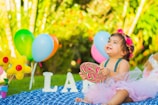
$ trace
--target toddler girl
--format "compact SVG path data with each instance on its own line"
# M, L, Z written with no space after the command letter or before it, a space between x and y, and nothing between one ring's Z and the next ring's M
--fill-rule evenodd
M108 78L104 81L105 82L97 83L86 90L84 94L85 98L84 99L78 98L76 98L76 102L84 102L96 104L99 103L112 103L113 105L117 105L116 103L119 103L123 101L127 98L128 98L128 93L125 89L125 92L124 89L121 89L121 91L117 90L117 85L115 85L119 83L119 81L125 81L127 78L128 73L130 68L129 64L129 60L132 55L132 53L134 49L133 43L130 37L123 33L122 30L119 30L118 32L111 35L108 42L105 46L105 50L108 55L109 55L109 59L105 61L100 64L100 71L103 75L107 77ZM80 72L80 77L81 75L82 79L86 79L86 76L81 74ZM115 99L115 95L118 97L119 94L119 100L117 102L117 99ZM115 93L120 93L118 94ZM116 102L114 101L116 100Z

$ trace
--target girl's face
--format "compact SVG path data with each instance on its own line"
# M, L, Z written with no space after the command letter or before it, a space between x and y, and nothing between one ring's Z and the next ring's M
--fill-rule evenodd
M105 50L108 55L111 56L118 58L121 58L125 55L123 51L121 46L122 44L122 39L120 37L116 36L111 36L109 39L109 40L105 47Z

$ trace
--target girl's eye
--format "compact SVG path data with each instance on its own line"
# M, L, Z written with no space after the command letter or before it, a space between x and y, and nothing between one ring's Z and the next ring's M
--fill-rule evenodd
M117 44L117 42L115 41L112 43Z

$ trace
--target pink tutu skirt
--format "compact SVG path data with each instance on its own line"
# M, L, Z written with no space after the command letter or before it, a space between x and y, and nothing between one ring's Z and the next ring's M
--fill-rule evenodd
M154 98L156 95L158 91L158 85L156 84L155 83L155 82L145 78L142 78L139 80L131 82L127 82L120 84L119 83L117 89L124 89L128 91L129 95L130 98L134 101L140 101L144 100L148 98Z
M85 93L85 97L89 100L94 104L103 103L108 103L109 100L114 96L118 89L119 90L124 89L128 91L129 95L130 98L134 101L140 101L144 100L148 98L152 98L155 97L158 91L158 83L154 83L156 82L151 79L147 78L142 78L138 79L138 76L137 71L134 73L132 73L133 71L129 74L131 74L134 76L127 79L121 81L115 82L114 79L110 78L108 79L103 83L97 83L89 87L84 93Z
M107 103L113 96L116 92L116 87L115 86L112 81L113 80L109 80L108 82L111 83L109 81L111 81L112 83L112 84L101 83L97 83L89 87L85 92L85 97L94 104L103 103Z

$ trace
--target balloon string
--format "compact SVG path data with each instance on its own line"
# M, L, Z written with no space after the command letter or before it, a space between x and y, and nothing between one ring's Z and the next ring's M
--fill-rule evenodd
M13 80L14 76L13 74L9 79L8 84Z
M32 63L31 61L31 66L33 72L34 65L33 61ZM32 79L32 85L34 82L34 75Z
M31 78L30 80L29 91L32 87L32 85L34 81L34 75L37 64L37 61L34 65L33 69L31 73Z

